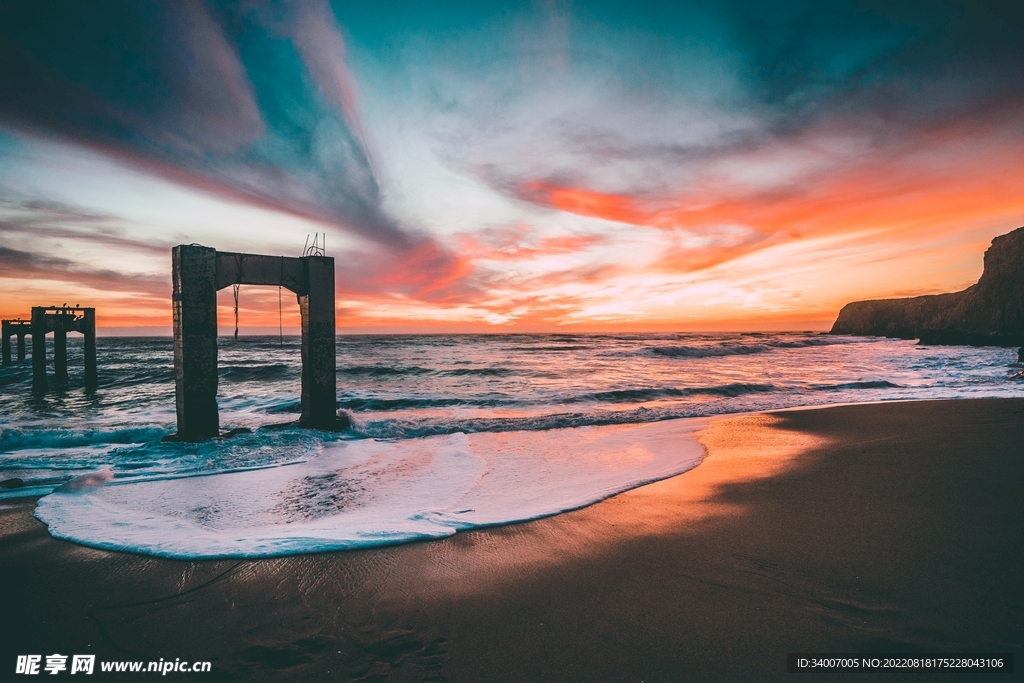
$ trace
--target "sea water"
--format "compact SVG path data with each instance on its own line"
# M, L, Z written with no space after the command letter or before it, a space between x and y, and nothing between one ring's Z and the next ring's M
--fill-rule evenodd
M629 488L686 471L699 463L703 452L691 437L702 422L683 419L805 405L915 399L1024 396L1015 349L923 346L911 341L805 334L494 335L346 336L338 337L338 408L352 419L352 428L340 434L266 425L292 423L298 416L301 363L297 338L221 338L218 399L222 429L248 427L253 432L194 444L161 441L174 431L174 378L170 338L99 338L98 346L99 389L87 393L81 385L81 342L69 338L69 383L37 395L31 391L31 362L0 368L0 481L17 488L0 488L0 497L43 495L35 512L56 536L100 547L179 557L265 556L359 547L450 535L458 530L535 518L586 505Z

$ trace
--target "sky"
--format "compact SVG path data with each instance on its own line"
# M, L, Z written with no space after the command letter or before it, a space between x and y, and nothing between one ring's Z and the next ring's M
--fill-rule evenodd
M311 234L326 234L327 254L336 258L338 332L469 332L826 330L848 301L955 291L977 281L990 239L1024 225L1024 50L1019 46L1024 4L1011 2L642 2L405 2L111 0L101 3L0 0L0 318L27 316L32 305L94 305L100 330L170 332L170 250L175 244L200 243L220 250L299 256ZM242 287L238 306L242 331L295 330L299 318L294 296L270 287ZM234 324L230 289L219 292L221 333Z

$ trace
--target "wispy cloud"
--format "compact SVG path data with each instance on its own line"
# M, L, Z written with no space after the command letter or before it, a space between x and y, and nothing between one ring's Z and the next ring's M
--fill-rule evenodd
M136 292L166 297L169 291L169 278L150 276L141 277L113 270L92 268L72 260L8 248L0 245L0 277L16 274L18 278L37 278L42 280L77 284L100 290Z
M770 6L751 0L699 3L536 4L532 8L438 7L399 0L387 9L321 0L304 1L148 4L126 1L100 5L25 3L5 8L0 19L0 124L9 130L91 148L121 163L219 199L308 219L293 224L331 231L345 311L359 320L473 321L479 324L671 324L672 320L827 310L872 288L908 289L875 269L881 260L932 249L932 261L915 261L923 290L960 286L969 269L948 243L982 249L989 236L1024 223L1024 193L1017 162L1024 150L1024 57L1018 35L1024 12L1019 2L941 3L793 2ZM72 272L84 286L113 286L116 269L98 251L156 260L182 233L123 224L112 192L109 213L10 199L0 216L5 262L34 278ZM31 238L54 248L38 256Z
M123 230L115 227L122 219L111 214L98 213L53 200L29 200L20 202L0 201L0 239L9 239L16 235L28 237L43 251L50 249L54 240L88 243L111 248L121 253L136 254L143 253L158 256L166 256L173 245L172 241L156 238L144 240L126 236Z
M319 1L209 7L197 0L157 7L136 4L76 5L51 14L41 5L24 5L7 11L0 38L0 119L20 128L59 135L115 155L146 170L224 196L317 219L394 249L413 248L426 237L414 228L401 227L381 209L380 189L364 140L354 79L344 63L344 43L330 7Z

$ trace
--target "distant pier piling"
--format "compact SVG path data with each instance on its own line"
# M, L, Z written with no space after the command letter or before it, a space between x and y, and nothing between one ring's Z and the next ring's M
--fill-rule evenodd
M178 245L172 251L175 388L178 439L193 440L217 436L219 432L219 417L216 396L218 382L217 365L217 290L234 285L268 285L285 287L297 295L302 321L301 425L326 430L341 428L336 412L335 270L333 258L320 255L297 257L272 256L219 251L200 245Z
M0 353L0 364L6 366L11 364L11 336L15 336L17 340L17 361L24 362L26 355L26 349L25 336L31 334L31 322L27 320L16 319L2 320L2 353Z
M10 335L18 335L18 361L25 360L25 335L32 335L33 391L44 391L48 388L46 348L45 336L49 333L54 333L54 378L59 384L68 380L67 355L67 332L81 333L84 337L84 384L87 389L95 389L98 382L96 363L95 322L95 308L59 306L33 307L30 320L6 320L2 322L3 362L6 366L10 361Z

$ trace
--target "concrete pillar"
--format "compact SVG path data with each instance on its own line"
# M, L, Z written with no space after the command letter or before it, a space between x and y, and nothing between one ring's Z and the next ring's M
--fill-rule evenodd
M11 364L10 331L9 326L9 322L5 320L6 321L2 321L2 330L0 340L0 365L6 366Z
M26 355L26 351L25 334L17 334L17 346L18 362L24 362Z
M336 367L334 258L312 256L302 259L306 262L308 293L299 297L302 327L302 384L300 425L324 429L336 428Z
M33 390L38 392L47 390L46 364L46 343L45 336L46 332L45 309L41 307L33 307L31 317L33 365Z
M87 390L96 389L98 382L96 360L96 341L95 318L95 309L90 308L83 310L83 317L81 330L84 336L84 383Z
M68 378L67 371L67 328L64 315L57 315L54 327L54 349L55 381L59 383L66 383Z
M216 249L194 245L179 245L172 249L172 266L175 384L178 437L188 440L217 436L219 432L219 419L216 398L218 380L217 363Z

